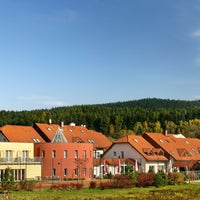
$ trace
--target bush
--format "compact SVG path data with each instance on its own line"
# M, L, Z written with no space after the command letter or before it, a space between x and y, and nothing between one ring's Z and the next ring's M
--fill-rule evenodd
M32 181L22 180L24 181L20 181L20 189L22 189L28 191L33 191L33 190L35 186L35 181L31 180Z
M13 170L11 168L7 167L5 170L5 172L1 174L1 188L4 190L12 190L14 187L14 183Z
M138 187L142 187L153 186L154 184L154 180L155 174L153 173L140 173L139 175L138 173L137 180L137 185Z
M173 185L180 184L184 183L184 175L182 173L178 172L172 172L174 173L170 173L169 172L168 177L169 184Z
M102 190L106 189L111 188L111 184L112 186L111 182L106 181L108 182L101 182L100 185L100 189Z
M166 174L162 171L159 171L155 176L155 186L157 187L164 186L168 184L168 178Z
M91 189L95 189L97 185L95 181L91 181L90 184L89 188Z
M75 185L76 189L79 190L83 188L83 184L79 183L78 183L76 184Z
M118 175L114 177L112 184L112 188L130 188L134 186L134 182L129 176L123 175Z

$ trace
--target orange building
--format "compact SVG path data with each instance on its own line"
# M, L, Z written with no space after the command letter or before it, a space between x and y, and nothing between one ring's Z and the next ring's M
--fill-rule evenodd
M44 143L42 144L35 144L35 155L39 157L42 157L42 179L51 180L56 179L60 180L73 178L80 179L88 179L93 177L93 145L88 143L77 144L75 143Z

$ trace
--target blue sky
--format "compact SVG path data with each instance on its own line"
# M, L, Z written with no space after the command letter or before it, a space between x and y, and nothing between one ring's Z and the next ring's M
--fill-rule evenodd
M16 0L0 0L0 67L1 81L0 88L1 92L0 105L0 110L27 110L86 104L94 104L124 101L153 97L167 99L195 100L200 98L200 0L191 1L185 0Z

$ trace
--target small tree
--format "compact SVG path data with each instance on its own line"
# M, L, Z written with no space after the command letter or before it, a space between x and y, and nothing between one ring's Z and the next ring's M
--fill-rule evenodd
M155 176L155 186L157 187L164 186L168 184L168 178L166 174L162 171L159 171Z
M127 163L127 165L125 169L125 175L129 177L132 181L133 185L136 185L137 181L138 172L137 172L133 170L133 166L131 164Z
M9 190L13 189L14 185L14 181L13 172L12 168L8 167L5 169L5 172L1 174L1 186L3 190Z

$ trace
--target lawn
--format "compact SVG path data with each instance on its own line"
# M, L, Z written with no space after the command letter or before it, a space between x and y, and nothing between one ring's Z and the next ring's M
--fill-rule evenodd
M7 199L12 200L70 200L105 200L120 199L127 200L125 199L147 200L145 199L152 200L200 200L200 182L195 184L187 184L175 186L167 186L159 188L153 187L143 188L121 189L109 189L101 190L97 188L95 189L86 189L77 190L75 189L68 191L44 189L40 191L36 190L32 191L15 191L10 193L8 198L7 198L1 194L0 199L1 200Z

